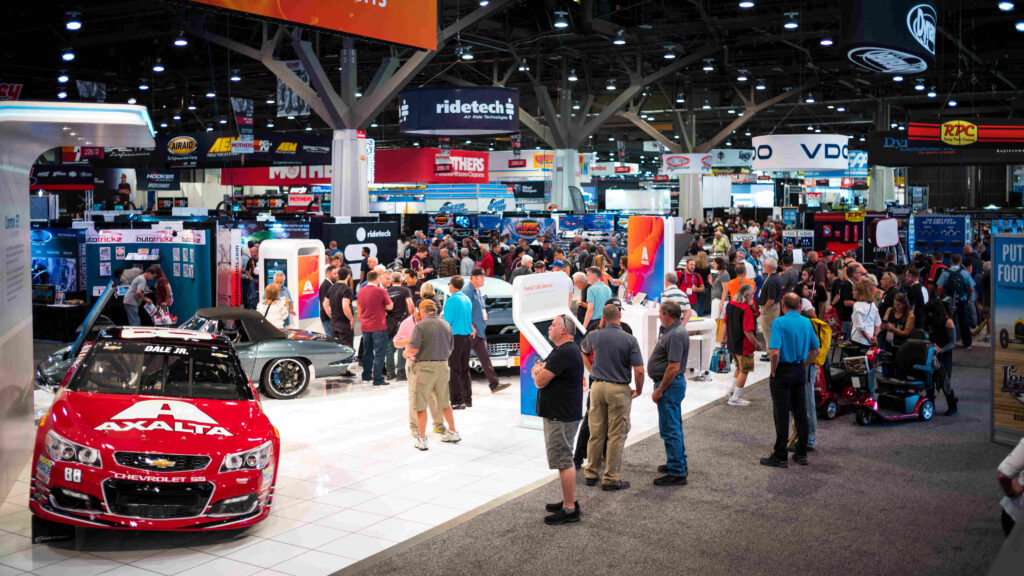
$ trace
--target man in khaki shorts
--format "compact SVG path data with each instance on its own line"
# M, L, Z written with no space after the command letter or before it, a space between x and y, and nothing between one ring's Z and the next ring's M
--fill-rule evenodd
M753 308L754 298L754 286L749 284L741 284L735 299L729 302L726 307L726 344L737 366L735 374L735 380L730 398L726 404L733 406L748 406L750 402L740 397L748 375L754 368L753 353L762 349L755 336L757 315Z
M416 382L414 374L411 369L415 363L415 359L409 359L404 366L407 370L409 417L409 424L411 433L414 438L419 439L419 434L415 401ZM420 318L418 310L403 320L393 339L393 343L396 349L403 351L408 344L414 329ZM438 434L444 434L447 430L444 424L443 416L435 398L431 396L429 404L429 413L433 423L433 431Z
M427 409L433 397L442 410L449 429L442 436L442 442L455 443L461 440L454 423L453 412L449 399L449 377L448 358L453 350L454 338L450 326L436 316L437 305L432 300L421 300L419 310L421 318L414 328L407 347L403 353L406 359L414 359L415 399L418 433L414 446L420 450L427 450L426 428L427 420Z

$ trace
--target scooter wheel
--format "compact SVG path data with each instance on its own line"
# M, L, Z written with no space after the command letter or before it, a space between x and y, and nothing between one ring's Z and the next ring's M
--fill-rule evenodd
M860 408L856 411L856 415L855 415L857 423L862 426L867 426L873 421L874 417L873 413L869 410L864 408Z
M919 417L922 421L927 421L931 420L934 415L934 411L935 407L933 402L930 400L925 400L920 407L918 411Z
M823 419L828 420L832 420L837 416L838 412L838 407L835 401L828 400L822 408L822 415Z

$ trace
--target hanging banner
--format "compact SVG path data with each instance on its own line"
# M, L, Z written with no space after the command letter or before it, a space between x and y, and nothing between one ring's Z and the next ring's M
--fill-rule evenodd
M868 150L871 164L886 166L913 166L955 164L1011 164L1024 162L1024 122L1009 120L957 120L940 123L909 122L906 132L895 131L876 133L870 136Z
M51 191L64 190L91 190L94 185L94 179L93 168L88 165L48 164L33 165L30 174L29 191L42 190Z
M546 181L529 181L527 182L516 182L507 184L509 191L518 200L541 202L545 201L546 188Z
M409 134L466 136L474 135L515 133L519 131L518 109L519 105L519 90L493 87L464 87L458 88L432 87L407 90L400 94L399 111L399 123L401 132Z
M753 157L753 150L748 150L727 148L725 149L715 149L711 150L711 166L714 168L721 168L725 167L734 168L748 168L752 165Z
M222 166L224 162L240 162L243 155L235 151L236 143L240 140L239 136L217 135L213 133L188 133L184 134L161 134L156 137L156 154L168 167ZM255 135L253 141L253 153L245 155L247 164L270 164L278 166L301 165L322 165L331 163L331 137L309 134L264 133ZM108 159L114 157L111 152L106 151Z
M331 184L332 167L328 165L321 166L280 166L244 168L222 168L221 173L221 184L227 186L307 186L315 184Z
M489 156L487 152L480 152L460 150L452 150L448 151L450 171L438 172L437 155L442 151L437 148L378 149L375 154L375 183L450 183L489 184L488 173Z
M296 94L284 83L279 78L277 81L277 117L300 116L308 116L310 112L309 104ZM283 61L283 63L286 67L293 72L306 84L309 85L309 76L300 60Z
M661 156L662 162L661 173L666 175L689 174L710 174L712 170L712 163L713 161L711 153L700 153L696 154L664 154Z
M654 216L631 216L628 220L627 243L627 257L628 267L627 274L628 297L630 298L639 293L643 293L653 300L659 296L664 288L665 261L672 261L672 255L666 255L666 251L671 243L666 241L666 232L665 219Z
M846 0L840 3L843 47L848 59L854 64L870 71L888 74L907 74L924 72L934 63L936 49L937 14L932 0Z
M351 268L354 276L358 278L362 267L366 261L362 253L362 248L369 248L369 256L377 258L378 262L387 266L398 258L398 241L400 234L400 224L396 222L366 222L364 223L326 224L323 228L321 240L327 245L332 241L336 241L339 247L343 247L343 254L345 265Z
M239 138L231 141L231 152L234 154L250 154L254 153L254 135L253 137L254 111L253 100L248 98L238 98L232 97L231 102Z
M22 84L6 83L0 83L0 101L14 101L19 99L22 91L23 86Z
M76 80L76 85L79 95L80 100L86 101L105 102L107 92L105 83Z
M754 160L752 166L754 170L780 170L785 171L808 170L847 170L849 165L848 139L845 135L827 134L791 134L761 136L752 138L754 150Z
M997 234L992 237L992 306L991 313L993 333L996 337L993 343L993 400L992 441L1015 445L1024 433L1024 235L1013 235Z
M136 170L136 179L139 184L139 188L152 191L175 190L180 190L180 178L177 170Z

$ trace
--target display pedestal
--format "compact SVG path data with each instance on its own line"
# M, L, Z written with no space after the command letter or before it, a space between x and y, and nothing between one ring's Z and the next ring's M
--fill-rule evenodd
M579 187L579 179L577 175L577 168L579 161L577 150L573 149L558 149L554 151L553 166L553 182L551 192L551 202L557 205L561 211L571 212L573 207L570 187Z
M358 130L334 130L332 139L331 216L369 216L369 204L367 174L367 146L365 138L358 138Z

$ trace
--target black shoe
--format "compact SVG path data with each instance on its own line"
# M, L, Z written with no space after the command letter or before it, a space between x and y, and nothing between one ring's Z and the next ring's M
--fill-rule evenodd
M464 408L471 408L472 406L473 405L471 400L467 400L464 404Z
M386 386L390 385L390 383L386 381L384 381L380 383L374 383L373 386L377 387L382 386Z
M760 464L764 466L774 467L781 468L788 468L788 461L785 459L781 459L777 457L773 454L771 457L765 458L760 459Z
M574 460L574 466L576 470L580 470L581 469L583 465L583 461L579 460L581 461Z
M563 503L564 502L560 501L556 503L545 504L545 509L549 512L553 512L551 513L557 512L563 508ZM579 509L579 502L575 500L574 504L575 510L578 511Z
M385 379L390 380L396 380L397 378L397 374L393 372L385 375Z
M958 407L957 403L954 402L949 406L947 410L944 414L947 416L953 416L958 414Z
M402 381L408 380L406 372L397 372L395 377L399 380L404 380Z
M770 359L770 358L767 354L763 354L760 356L760 360L763 361L769 361Z
M678 476L671 474L667 474L667 475L657 478L652 482L656 486L683 486L687 485L687 476Z
M800 465L804 466L808 465L808 462L806 454L802 455L795 454L792 458L793 462Z
M572 512L566 512L563 507L550 516L545 517L544 522L549 525L559 525L569 523L575 523L580 521L580 511L577 504Z
M346 371L346 372L340 375L340 377L352 378L357 376L358 375L350 371Z
M621 480L613 484L602 484L602 491L615 491L624 490L630 487L630 483L627 481L621 481Z
M661 465L657 467L657 472L664 474L668 474L669 470L667 465Z
M790 444L787 448L788 452L792 453L796 453L796 445L794 444ZM815 448L811 446L807 446L807 452L814 452Z
M598 482L598 478L585 478L585 482L586 486L593 486L597 484Z
M495 393L508 388L512 385L509 383L505 383L503 384L499 384L492 388L491 389L491 393Z

